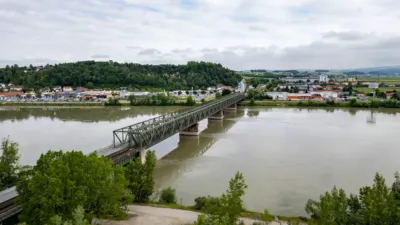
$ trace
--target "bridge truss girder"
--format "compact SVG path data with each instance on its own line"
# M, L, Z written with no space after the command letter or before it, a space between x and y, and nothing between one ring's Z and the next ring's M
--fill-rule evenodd
M202 105L191 110L180 114L173 118L166 119L160 123L150 129L145 129L129 130L128 133L129 140L129 144L131 148L148 148L183 130L216 113L238 102L243 99L243 94L231 94L233 95L224 96L223 98L213 101L209 104Z

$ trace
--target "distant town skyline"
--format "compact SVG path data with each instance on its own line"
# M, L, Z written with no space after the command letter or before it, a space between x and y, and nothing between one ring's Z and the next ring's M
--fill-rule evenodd
M190 60L215 62L236 70L243 70L255 68L272 68L277 70L301 68L334 69L345 69L393 65L397 65L400 57L400 30L394 29L393 24L400 24L400 0L358 0L354 1L336 0L298 0L294 1L236 0L154 0L150 1L138 0L119 0L115 1L97 0L77 1L46 0L36 1L22 0L18 1L4 0L0 2L0 30L2 34L0 38L0 67L7 64L34 65L92 60L162 64L183 64Z

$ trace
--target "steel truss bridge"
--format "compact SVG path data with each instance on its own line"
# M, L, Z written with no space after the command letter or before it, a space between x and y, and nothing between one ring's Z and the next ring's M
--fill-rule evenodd
M125 165L135 158L135 154L138 150L148 148L199 122L200 121L213 115L241 101L244 97L244 93L236 93L224 96L215 100L204 103L198 107L193 107L167 114L118 129L113 131L113 141L111 145L93 152L99 156L103 156L113 159L113 165ZM18 195L17 191L13 187L0 192L0 222L21 212L21 208L14 204L14 201Z

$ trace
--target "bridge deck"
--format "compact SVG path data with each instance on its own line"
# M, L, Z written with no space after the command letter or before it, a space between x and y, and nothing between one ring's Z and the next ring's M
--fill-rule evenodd
M16 186L9 188L0 192L0 203L2 203L10 200L16 197L18 194L15 187Z
M123 143L115 147L112 145L106 147L95 151L98 156L103 156L107 157L115 155L119 153L119 152L123 152L125 150L129 147L129 143L127 142L125 143Z

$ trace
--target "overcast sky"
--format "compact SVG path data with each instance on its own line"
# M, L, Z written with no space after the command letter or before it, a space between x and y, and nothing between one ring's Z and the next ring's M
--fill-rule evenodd
M350 68L395 65L400 65L400 0L0 0L0 66L7 64L34 64L66 62L85 60L107 60L156 64L165 63L173 64L186 62L190 60L200 60L216 62L233 69L242 69L263 68L267 69Z

